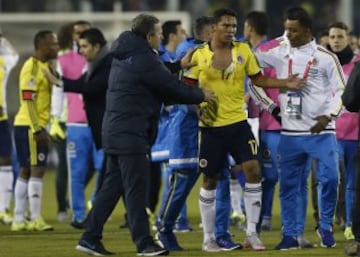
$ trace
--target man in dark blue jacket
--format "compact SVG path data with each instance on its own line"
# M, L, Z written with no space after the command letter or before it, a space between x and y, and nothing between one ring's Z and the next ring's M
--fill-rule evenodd
M149 175L150 162L149 157L150 147L156 137L160 107L162 102L171 103L198 104L203 101L211 102L215 100L213 92L202 90L196 87L184 84L169 72L161 62L157 53L154 49L158 48L162 35L161 25L158 19L152 15L142 14L133 19L132 31L127 31L121 34L117 40L110 72L106 102L106 107L102 131L103 147L107 156L107 168L104 183L97 195L92 209L88 216L86 224L86 230L75 249L94 255L111 255L104 247L101 242L103 226L114 208L120 197L125 195L130 232L137 249L137 256L146 256L165 255L169 252L155 244L150 233L148 218L145 210L146 190L146 181Z

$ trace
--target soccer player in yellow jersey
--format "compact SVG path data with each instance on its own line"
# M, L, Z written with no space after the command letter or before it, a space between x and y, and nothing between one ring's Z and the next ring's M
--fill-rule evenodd
M45 223L41 216L42 187L42 178L45 172L48 150L49 138L45 129L50 117L51 85L43 73L42 69L51 69L49 61L56 58L59 48L57 37L52 31L45 30L37 33L34 38L35 54L24 63L21 71L19 80L20 86L19 90L20 96L20 107L14 121L15 129L15 140L16 148L20 165L20 173L17 179L15 189L15 201L14 220L11 227L11 231L30 230L44 231L53 229L51 226ZM27 202L27 197L29 202L30 217L31 221L27 224L25 217Z
M11 155L12 153L12 137L8 120L6 100L6 92L8 76L13 67L15 66L18 60L18 54L8 40L0 34L0 222L4 224L11 224L12 220L9 209L12 194L13 182L13 176Z
M280 80L263 76L252 51L248 45L234 40L237 24L237 17L235 12L229 9L220 9L214 12L214 32L212 40L195 51L191 60L198 65L185 72L185 80L191 83L198 84L213 91L217 97L217 103L200 106L200 129L201 133L200 140L199 169L203 174L203 182L200 192L200 198L199 202L204 235L203 250L208 252L221 251L214 238L215 202L215 191L218 178L226 163L227 154L231 154L237 164L241 165L246 177L245 194L245 207L248 221L247 226L245 246L251 247L255 250L262 250L266 249L256 233L256 225L258 221L261 207L261 197L262 193L261 178L258 156L258 146L247 122L247 116L244 109L244 99L245 93L244 82L247 75L254 84L263 87L281 87L295 89L302 87L302 81L295 76Z

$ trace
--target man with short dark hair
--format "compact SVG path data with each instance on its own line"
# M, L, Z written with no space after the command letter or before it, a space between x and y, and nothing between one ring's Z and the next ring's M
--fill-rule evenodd
M112 57L107 46L107 42L102 32L96 28L91 28L79 34L79 51L83 57L87 60L88 70L80 78L76 80L64 77L60 80L55 77L50 73L45 73L49 80L50 79L53 84L62 86L65 92L81 93L84 99L84 105L89 124L97 150L102 148L101 137L101 125L105 109L105 96L108 85L107 80L110 70Z
M158 134L155 142L152 147L151 152L152 159L151 178L149 181L149 196L147 210L152 226L156 228L155 223L155 215L154 213L156 205L153 203L157 203L159 196L161 179L163 183L163 192L160 198L161 200L160 211L167 202L166 195L169 190L170 172L168 167L169 153L169 129L170 119L169 114L171 107L163 106L161 109L158 130ZM180 20L170 20L165 22L162 24L163 36L162 43L160 44L159 51L160 59L165 63L176 63L176 50L178 45L185 37L185 30L182 25ZM185 216L178 218L182 221L187 218L186 215L186 207L185 210ZM178 73L179 71L172 70L173 73ZM188 227L186 220L185 228Z
M158 49L162 36L162 29L159 21L154 15L141 14L134 18L131 31L123 32L119 37L113 50L114 57L112 63L110 72L102 134L104 150L107 156L107 169L103 185L98 193L93 206L87 218L86 229L77 246L77 250L94 255L110 255L101 242L103 226L110 215L121 195L125 195L130 232L137 249L137 256L167 255L169 251L155 244L150 234L149 221L145 210L146 206L146 184L150 171L150 148L156 137L160 107L162 102L198 104L204 100L210 102L215 99L212 91L200 89L183 84L165 68L154 49Z
M339 62L336 56L321 46L317 45L312 35L312 21L309 15L303 8L296 7L288 10L285 15L284 24L287 40L282 41L267 51L256 53L257 59L262 67L275 67L277 78L283 78L293 74L298 74L304 80L305 86L301 91L291 92L286 90L280 91L280 103L282 127L279 146L280 162L280 198L281 204L282 232L283 236L281 241L275 248L279 250L285 250L300 247L296 238L297 205L296 201L298 186L304 173L309 156L318 162L317 177L320 185L319 192L320 223L317 231L320 238L322 247L335 247L335 241L332 229L332 224L337 192L338 174L337 145L335 135L335 124L334 119L339 115L342 106L340 97L344 87L344 76Z
M281 131L281 121L279 103L279 95L280 91L277 89L263 89L250 84L250 95L261 108L259 117L260 125L260 148L262 164L262 173L263 179L262 183L263 189L261 217L261 231L271 229L272 206L274 193L279 174L279 154L278 150L279 146ZM267 18L265 13L256 11L252 11L246 17L244 25L244 35L253 48L255 52L265 52L273 48L282 42L286 42L287 38L283 35L272 40L267 40L264 28ZM297 207L296 238L301 248L312 248L313 246L310 241L305 238L303 234L305 226L307 203L308 188L307 184L310 161L309 165L305 167L305 172L303 172L302 181L299 185L299 189L297 201ZM265 74L276 77L276 72L274 68L266 68L262 70Z
M256 226L260 216L262 190L260 169L258 159L258 146L247 120L247 115L244 110L245 82L245 76L249 76L253 83L263 87L277 87L297 89L301 87L301 80L293 75L286 79L279 80L262 75L256 60L248 44L234 40L236 34L237 16L233 10L224 8L215 11L214 16L213 35L210 42L197 48L191 60L198 65L185 72L184 76L187 82L193 84L198 84L208 89L214 90L218 100L213 103L202 105L200 110L201 116L199 125L201 132L200 136L199 171L203 173L203 182L200 191L199 203L204 234L203 251L212 252L221 251L222 249L215 240L214 230L215 216L215 202L216 188L220 174L226 164L228 153L234 158L236 164L241 165L245 174L246 180L244 197L246 213L249 218L247 222L246 245L260 251L266 249L256 233Z
M17 179L15 187L15 198L14 219L10 229L13 231L20 231L25 230L34 231L44 231L53 230L53 227L47 224L41 216L43 179L46 169L46 164L49 146L49 138L46 128L50 118L51 85L44 75L41 69L46 69L52 71L49 61L56 58L58 53L59 47L56 35L52 31L44 30L37 33L34 38L35 54L26 61L23 66L20 75L19 84L20 92L20 107L14 121L15 131L15 141L18 158L20 165L20 173ZM27 202L29 202L30 216L31 221L28 223L25 217L27 206Z
M344 110L336 120L336 137L338 142L340 183L338 189L338 198L336 218L344 219L345 225L344 235L346 240L350 240L354 239L351 229L352 219L352 214L354 194L355 168L353 161L357 152L358 134L359 129L358 124L359 117L358 113L351 113L345 110ZM352 70L355 66L355 62L360 61L360 55L355 54L351 48L348 39L349 30L346 24L342 22L336 22L328 26L329 32L329 42L328 49L337 55L345 75L345 79L348 79Z
M345 246L344 251L346 255L351 256L360 256L360 222L359 218L360 214L360 146L358 141L356 154L354 159L356 174L355 172L354 190L354 194L352 216L352 227L351 227L354 238L352 242ZM342 96L343 103L347 110L355 113L359 113L360 109L360 62L356 62L354 67L350 75L343 95Z

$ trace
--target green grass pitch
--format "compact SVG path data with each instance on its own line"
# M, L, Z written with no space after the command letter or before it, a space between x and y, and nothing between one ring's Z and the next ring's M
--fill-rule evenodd
M43 216L47 222L53 225L56 230L49 232L10 232L10 227L0 224L0 257L68 257L87 256L75 250L75 246L82 231L73 229L68 223L57 223L57 209L55 197L54 180L54 172L49 171L45 176L43 206ZM319 256L328 257L332 256L336 257L345 256L343 249L347 243L344 238L342 231L335 225L335 235L337 243L336 247L332 249L326 249L319 247L312 249L306 249L287 251L275 251L273 249L280 239L279 210L279 200L276 192L274 208L274 229L270 232L263 232L261 237L268 250L261 252L257 252L250 250L238 250L230 252L212 253L206 253L201 251L202 238L202 231L197 227L200 221L198 203L199 181L188 198L188 209L190 222L194 229L194 232L178 234L178 241L186 249L181 252L171 252L170 256L240 256L244 257L263 256L301 256L305 257ZM113 214L111 220L105 225L103 242L108 250L116 252L116 256L136 256L136 251L129 234L127 230L119 229L119 224L123 222L123 215L124 211L121 201ZM311 215L312 209L310 204L308 210L308 216L305 236L314 243L319 244L319 240L314 231L314 222ZM231 227L231 231L235 235L233 239L236 243L244 241L244 232ZM90 195L89 189L86 195Z

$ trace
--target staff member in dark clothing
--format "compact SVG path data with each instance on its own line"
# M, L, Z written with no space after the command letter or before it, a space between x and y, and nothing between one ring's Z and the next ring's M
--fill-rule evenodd
M88 70L79 79L75 80L69 79L63 76L62 80L55 77L44 69L44 73L51 82L57 85L62 86L65 92L81 93L83 97L85 110L95 143L97 149L102 148L101 137L101 126L105 110L106 91L108 87L108 80L112 59L112 55L109 51L104 36L100 30L96 28L91 28L82 32L79 37L79 52L85 57L88 62Z
M150 165L149 156L150 147L155 138L161 102L174 103L197 104L203 101L211 102L215 100L213 92L186 85L181 82L166 69L159 59L158 54L153 50L158 48L162 35L161 25L156 17L146 14L141 14L133 20L132 29L121 34L117 40L117 46L114 50L114 56L111 67L106 98L106 107L102 130L103 147L107 156L107 168L103 185L97 195L92 209L87 217L86 230L75 249L93 255L111 255L101 243L103 226L117 203L121 195L125 195L131 235L137 249L137 256L146 256L165 255L169 252L155 244L150 233L148 218L145 210L146 184L149 174Z
M108 80L112 58L112 54L109 52L104 35L98 28L91 28L82 32L79 37L79 52L85 57L88 62L88 70L79 79L74 80L63 77L61 81L55 77L50 73L44 69L45 74L52 83L63 86L64 91L67 92L81 93L83 97L85 111L95 144L97 149L102 149L101 136L101 126L105 110L105 104L106 92L108 85ZM105 172L105 165L102 165L101 177L98 180L97 190L100 187L102 179L101 178ZM75 224L77 228L84 228L84 223Z

